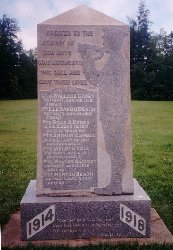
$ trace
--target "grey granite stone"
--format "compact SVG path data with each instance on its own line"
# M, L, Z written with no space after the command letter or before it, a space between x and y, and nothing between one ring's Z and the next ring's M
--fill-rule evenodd
M151 202L148 196L134 178L134 195L104 196L92 195L89 197L40 197L36 196L36 181L31 181L21 202L21 213L22 235L22 240L39 240L62 239L73 239L99 237L107 238L116 237L130 237L128 238L139 237L144 238L150 236L150 208Z
M130 89L129 64L129 27L118 21L92 9L82 6L46 21L38 25L38 98L39 102L38 111L38 142L37 181L31 181L21 202L21 214L22 240L80 239L96 237L111 238L126 237L130 238L137 237L145 238L150 236L150 217L151 201L144 191L133 177L131 136Z
M130 118L130 108L129 45L129 27L122 23L95 10L82 6L46 21L38 25L38 94L39 104L38 127L38 150L37 173L37 195L87 195L93 193L109 195L116 194L133 194L133 177Z

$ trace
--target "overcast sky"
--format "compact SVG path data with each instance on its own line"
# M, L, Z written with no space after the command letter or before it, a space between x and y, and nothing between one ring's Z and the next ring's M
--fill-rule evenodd
M44 21L79 5L86 5L102 12L123 22L127 23L127 16L131 17L135 17L138 8L139 0L0 0L0 18L4 14L6 14L17 19L19 23L19 27L21 28L20 36L22 39L25 48L29 49L37 46L36 37L36 31L37 23ZM173 28L173 0L145 0L147 8L150 10L150 19L153 23L152 28L153 31L158 32L162 27L169 33Z

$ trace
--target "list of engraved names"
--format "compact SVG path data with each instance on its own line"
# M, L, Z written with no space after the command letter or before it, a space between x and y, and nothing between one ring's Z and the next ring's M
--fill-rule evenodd
M95 91L89 91L78 88L69 87L64 88L60 88L47 91L40 91L41 113L42 141L42 152L43 184L45 188L64 190L77 189L79 190L88 189L97 185L97 123L97 95Z

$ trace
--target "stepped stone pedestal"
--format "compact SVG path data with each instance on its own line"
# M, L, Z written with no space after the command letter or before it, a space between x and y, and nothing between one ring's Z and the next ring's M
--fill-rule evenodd
M22 239L23 240L33 240L68 239L90 238L97 237L109 238L112 237L127 237L131 238L138 237L150 237L150 213L151 201L135 179L134 180L134 195L106 196L74 197L40 197L36 196L36 180L31 181L21 202Z
M38 25L38 140L37 181L31 181L21 202L22 240L72 239L98 237L150 237L150 215L151 201L144 191L133 177L131 137L130 86L130 58L129 27L121 22L89 8L82 6L69 11Z

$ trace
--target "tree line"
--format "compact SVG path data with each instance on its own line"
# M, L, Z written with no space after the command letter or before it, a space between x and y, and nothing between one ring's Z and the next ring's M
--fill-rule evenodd
M173 32L167 33L162 29L159 34L157 34L151 31L152 22L150 20L150 12L146 7L144 1L140 1L138 8L137 15L135 18L129 18L130 32L131 37L130 39L131 87L131 91L132 99L143 100L173 100ZM15 99L36 98L37 94L36 71L36 49L31 49L27 52L23 47L22 43L18 38L17 34L20 29L17 20L4 15L0 20L0 99Z
M151 31L151 27L152 23L149 19L150 11L146 8L145 3L141 1L138 8L137 17L135 18L129 18L131 40L130 41L130 50L131 54L130 58L131 68L131 85L132 99L149 100L173 100L173 34L172 30L169 35L162 29L159 34L156 34Z
M37 87L36 80L36 49L31 49L27 52L23 47L21 40L19 40L17 34L20 29L17 20L4 15L0 20L0 99L19 99L32 98L36 98L37 94L36 85Z

